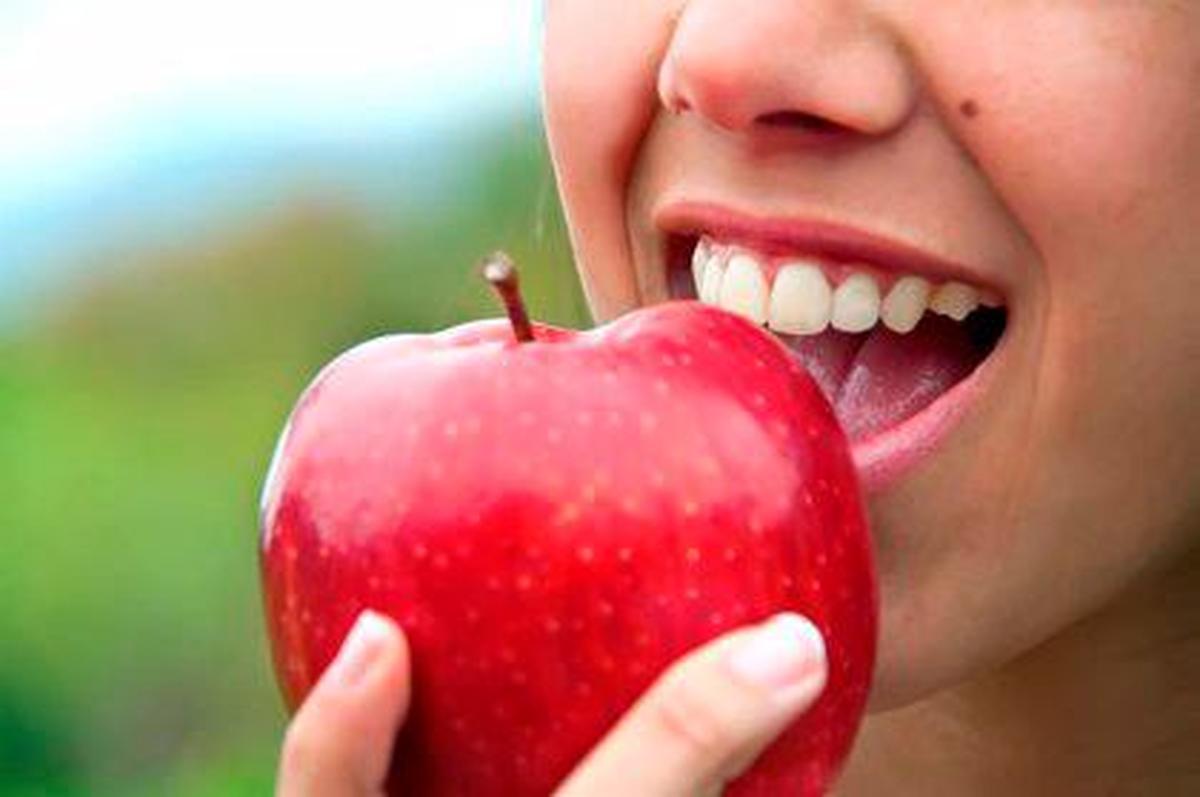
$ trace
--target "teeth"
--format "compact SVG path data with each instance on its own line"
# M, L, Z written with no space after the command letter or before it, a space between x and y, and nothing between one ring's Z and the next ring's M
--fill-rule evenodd
M926 279L913 276L906 276L898 280L889 292L881 307L881 319L888 328L899 333L907 333L916 328L926 310L931 292L931 285Z
M980 298L978 290L961 282L949 282L939 287L933 294L929 303L929 308L932 312L949 317L956 321L962 321L979 306Z
M713 253L713 246L707 237L701 237L693 254L692 263L692 270L697 296L699 296L703 285L705 272L709 261Z
M738 253L731 257L720 286L719 305L724 309L742 316L757 324L764 324L767 318L768 286L759 263L755 258L743 253Z
M801 258L782 263L770 285L766 278L767 268L758 256L742 248L721 244L704 235L697 243L690 266L699 300L715 305L784 334L817 335L829 328L851 333L866 332L881 322L889 329L902 335L914 331L927 311L962 321L980 306L1002 307L1005 301L996 292L953 281L935 287L926 279L913 275L900 276L883 298L876 278L863 271L852 272L836 289L832 288L822 262Z
M703 269L702 281L698 287L698 293L700 300L708 304L717 305L719 301L722 283L725 270L725 260L720 251L713 249L706 265Z
M832 291L822 271L818 266L801 262L795 262L783 266L776 276L771 292L768 317L769 325L774 330L788 334L813 335L823 332L829 325L832 309Z
M831 323L834 328L841 331L855 333L869 330L878 323L881 303L879 288L874 279L865 273L854 273L839 285L833 296Z

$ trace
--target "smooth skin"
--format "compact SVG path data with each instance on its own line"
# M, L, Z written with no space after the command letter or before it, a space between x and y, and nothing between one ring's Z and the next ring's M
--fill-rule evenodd
M899 237L968 266L1007 297L1011 322L993 385L934 453L896 483L868 498L881 581L883 617L873 708L837 792L843 795L1200 795L1200 338L1200 1L1173 0L547 0L544 89L547 130L578 264L592 310L599 322L668 297L654 210L671 199L700 197L761 215L816 216ZM685 790L624 793L687 795L716 790L703 757L665 757L662 737L629 721L617 730L633 753L595 782L672 763L694 773L662 776ZM585 766L605 769L610 758L597 754ZM685 663L675 681L701 677ZM713 735L737 748L733 729Z

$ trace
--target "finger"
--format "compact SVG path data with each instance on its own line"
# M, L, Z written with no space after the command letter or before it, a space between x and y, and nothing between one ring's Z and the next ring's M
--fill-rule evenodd
M369 610L359 617L337 656L319 680L292 721L286 735L281 757L277 789L278 797L373 797L382 793L395 737L407 710L410 695L408 647L402 632L393 622Z
M688 655L667 670L561 788L557 797L605 797L616 794L635 794L647 797L692 797L698 794L719 794L723 786L745 771L769 744L815 701L824 687L827 669L824 645L818 630L807 620L795 614L782 614L756 627L730 632Z

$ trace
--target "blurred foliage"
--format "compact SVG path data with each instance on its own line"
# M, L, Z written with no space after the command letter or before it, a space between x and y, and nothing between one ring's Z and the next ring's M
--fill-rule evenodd
M0 794L227 795L269 794L283 717L265 649L257 576L257 492L277 433L299 391L322 364L355 342L393 330L431 330L497 311L474 266L487 251L502 245L518 259L530 304L538 318L578 326L586 321L535 120L488 128L494 138L464 144L460 161L472 164L471 179L448 199L405 198L404 211L381 209L300 186L288 201L215 234L95 255L90 266L27 327L0 342L0 641Z

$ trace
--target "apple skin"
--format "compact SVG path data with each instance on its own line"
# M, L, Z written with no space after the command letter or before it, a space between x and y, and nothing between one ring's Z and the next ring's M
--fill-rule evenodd
M413 702L394 754L390 789L407 797L543 797L551 792L668 664L715 635L788 609L810 617L825 635L831 669L824 695L727 793L738 797L821 794L835 777L860 723L872 675L877 629L877 596L870 544L855 472L843 434L819 389L776 339L741 318L695 302L670 302L631 313L605 326L583 333L535 325L536 342L517 343L507 321L479 321L437 334L388 336L354 348L328 366L302 396L280 441L263 494L261 562L267 619L277 674L290 708L297 707L332 658L361 610L384 611L406 629L413 655Z

